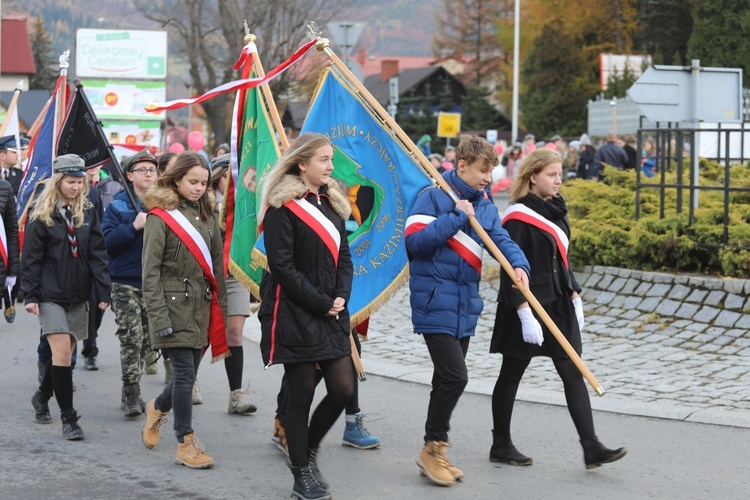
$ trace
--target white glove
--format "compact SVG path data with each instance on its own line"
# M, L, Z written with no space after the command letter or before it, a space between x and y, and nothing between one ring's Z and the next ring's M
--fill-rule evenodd
M584 324L584 314L583 309L582 300L579 296L572 300L573 305L575 310L575 313L580 330L583 330Z
M11 289L15 286L17 278L16 276L6 276L5 281L5 288L7 289Z
M543 344L543 334L541 325L534 316L530 307L526 307L521 309L517 309L517 313L520 319L522 326L522 330L523 340L528 343L540 346Z

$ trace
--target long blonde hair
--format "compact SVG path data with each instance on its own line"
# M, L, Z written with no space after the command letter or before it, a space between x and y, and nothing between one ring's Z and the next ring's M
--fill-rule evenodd
M262 186L260 202L257 219L259 224L263 221L267 209L269 193L281 180L287 174L300 176L299 164L307 163L314 155L319 148L326 145L332 146L331 141L325 136L321 134L308 132L300 135L291 143L287 151L278 160L262 182Z
M518 171L512 182L510 190L510 203L514 202L524 197L530 192L532 175L537 174L547 166L553 163L561 163L561 159L557 152L549 148L538 148L528 153L519 166Z
M53 226L54 222L52 216L56 209L57 202L61 201L60 184L66 174L57 172L49 179L44 181L45 186L41 194L35 203L34 207L31 212L30 221L39 220L49 227ZM83 188L70 203L72 213L73 217L72 222L75 227L82 227L84 220L84 211L94 205L88 200L89 184L85 177L82 177L83 181Z

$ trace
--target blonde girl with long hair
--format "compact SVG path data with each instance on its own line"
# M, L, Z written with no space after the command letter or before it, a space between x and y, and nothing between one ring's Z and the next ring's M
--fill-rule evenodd
M581 330L585 325L580 287L570 266L568 251L571 234L565 201L558 192L562 182L562 164L557 152L547 148L537 148L525 157L511 186L510 195L511 204L503 216L503 226L526 255L533 271L530 289L579 355L582 351ZM621 459L627 452L624 448L608 449L598 439L595 433L590 401L582 375L546 326L541 323L522 294L513 285L507 274L502 273L496 318L490 349L503 354L501 369L492 395L493 441L489 461L529 467L534 461L518 451L511 440L510 427L512 412L519 384L532 357L543 356L551 358L563 383L567 405L583 448L585 467L589 469Z
M349 315L347 305L351 292L353 272L345 224L352 211L348 198L331 179L334 149L329 139L320 134L304 133L297 138L264 179L258 221L263 224L268 270L262 278L259 316L262 332L261 349L265 365L283 364L289 389L289 398L285 420L286 442L288 446L290 467L294 476L293 498L330 498L328 484L318 470L318 452L321 441L344 409L353 392ZM316 365L320 368L328 393L309 418L316 385Z
M93 287L99 309L104 311L110 303L110 280L108 272L106 247L96 211L87 198L88 184L85 179L85 165L83 159L73 154L57 157L53 163L53 175L47 182L31 213L25 232L21 275L26 311L39 316L42 332L51 346L52 358L45 368L41 383L32 400L37 423L51 423L48 401L54 394L60 408L64 437L69 440L84 439L84 432L77 423L79 418L73 406L73 390L71 366L71 355L77 341L88 337L88 305Z

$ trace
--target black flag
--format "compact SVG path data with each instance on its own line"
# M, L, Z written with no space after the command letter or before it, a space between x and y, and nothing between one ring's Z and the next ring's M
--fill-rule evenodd
M117 168L112 165L113 159L110 149L110 145L105 136L97 117L84 93L83 87L79 86L70 103L69 111L60 133L57 149L57 156L74 152L83 159L87 169L101 166L111 174L114 180L121 182L120 176Z

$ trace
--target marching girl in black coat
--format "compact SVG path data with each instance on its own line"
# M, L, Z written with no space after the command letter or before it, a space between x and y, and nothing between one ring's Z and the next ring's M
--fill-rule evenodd
M319 472L316 459L320 442L341 413L352 395L353 387L349 316L347 305L351 291L353 272L345 225L351 210L347 197L331 181L333 148L326 136L306 132L298 137L272 169L264 182L258 219L263 228L269 272L265 273L261 283L262 300L259 315L262 331L261 349L265 365L283 363L290 390L286 419L286 436L292 470L295 480L292 495L297 498L329 498L328 485ZM308 419L316 384L316 364L321 369L328 393Z
M60 407L64 438L70 440L83 439L84 434L77 422L79 418L73 406L71 357L76 341L88 338L89 297L94 294L98 308L103 311L110 303L110 280L107 264L107 254L104 239L95 209L88 200L88 184L85 180L84 160L73 154L58 156L53 163L53 174L35 204L26 227L21 266L21 289L24 294L26 311L39 316L42 332L47 339L52 351L52 361L47 365L39 388L32 399L38 423L51 423L48 402L53 392Z
M557 191L562 183L562 165L559 155L551 149L539 148L530 153L523 161L511 187L510 197L511 205L503 216L503 226L525 253L533 271L530 278L530 290L544 308L578 354L582 351L580 331L584 324L583 306L579 294L582 290L569 266L568 247L570 232L566 204ZM564 386L567 405L583 446L585 466L590 469L622 458L626 453L625 449L610 450L600 443L595 434L589 396L581 373L546 326L541 324L521 293L513 287L507 275L502 273L496 318L490 351L504 354L501 370L493 392L492 407L494 428L490 460L514 465L531 465L533 461L519 452L512 443L510 435L510 423L517 390L524 372L533 356L551 357Z

